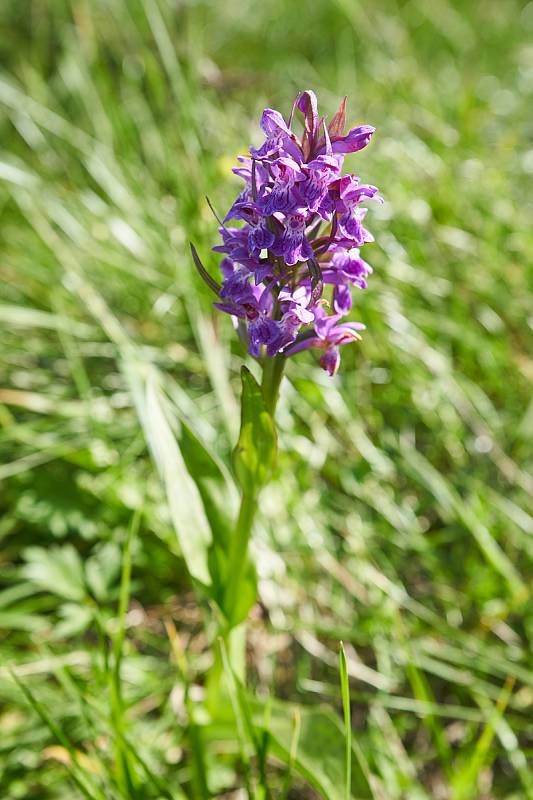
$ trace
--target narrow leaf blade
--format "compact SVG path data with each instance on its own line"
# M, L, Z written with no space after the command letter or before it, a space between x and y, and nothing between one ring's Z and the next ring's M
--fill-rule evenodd
M190 474L174 433L170 424L163 394L158 384L156 373L141 369L142 365L129 362L125 366L125 371L129 379L133 397L149 448L163 482L173 525L177 535L181 550L191 576L206 587L210 587L212 583L208 566L208 555L212 542L212 534L199 489Z
M349 686L346 656L343 644L341 641L339 652L339 664L341 691L343 709L345 732L345 757L346 761L345 768L345 796L346 800L350 800L351 794L351 764L352 758L351 735L351 720L350 701Z
M200 275L204 281L212 290L217 296L219 295L221 288L220 284L209 274L200 259L195 247L191 241L190 248L194 263Z

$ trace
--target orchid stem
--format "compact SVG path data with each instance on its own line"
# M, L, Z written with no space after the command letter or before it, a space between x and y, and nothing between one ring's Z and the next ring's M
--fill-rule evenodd
M225 621L219 629L219 633L226 648L233 673L244 683L245 677L245 655L246 641L244 625L235 624L235 611L244 582L248 553L248 546L257 507L257 492L242 492L239 512L230 547L223 604L225 615ZM224 707L228 698L223 694L222 683L224 668L218 649L208 677L207 706L215 719L224 714Z
M232 619L246 564L248 546L257 507L257 492L243 492L236 525L231 543L228 566L228 583L226 588L225 605L226 613L231 625Z
M241 586L245 569L248 552L248 546L256 513L260 487L253 487L242 492L240 507L235 529L230 548L228 564L228 582L225 595L225 606L226 614L231 626L236 603ZM263 373L261 386L265 404L270 415L274 417L286 358L282 355L277 355L273 358L266 358L263 364Z
M243 588L247 565L249 543L258 506L258 500L262 486L252 485L242 492L239 510L230 546L223 603L225 621L219 630L228 652L231 667L241 680L244 680L244 656L245 638L243 625L235 621L239 595ZM266 408L273 419L278 399L286 358L280 354L272 358L264 358L261 388ZM221 713L221 682L223 671L220 659L216 658L208 679L208 705L214 716ZM236 646L229 646L233 639Z
M261 386L263 395L267 409L273 419L278 400L281 382L283 375L286 359L285 355L279 354L274 357L266 359L263 365L263 374Z

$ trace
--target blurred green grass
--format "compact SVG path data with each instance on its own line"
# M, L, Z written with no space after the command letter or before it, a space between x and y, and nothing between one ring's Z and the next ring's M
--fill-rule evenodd
M162 781L192 796L189 745L170 693L177 681L163 619L174 618L194 675L201 675L209 659L209 632L196 608L119 359L129 345L159 369L173 404L225 461L237 430L240 353L227 320L212 316L209 296L193 272L186 243L193 238L212 271L216 227L203 198L207 193L218 210L227 207L238 186L229 170L236 156L259 137L257 121L265 104L287 112L297 89L314 88L325 114L347 93L351 120L378 127L371 148L353 159L354 170L381 189L387 204L368 213L376 241L367 255L375 270L369 289L357 296L356 317L368 326L362 345L343 353L342 375L331 383L307 355L292 361L279 408L282 453L278 481L267 491L256 540L264 615L256 614L249 635L251 681L276 696L309 704L323 701L341 711L336 643L345 642L352 692L354 734L375 778L376 798L531 798L532 617L528 596L532 572L532 323L533 5L516 2L349 2L166 2L162 0L29 0L0 7L0 280L0 510L0 662L26 681L75 745L103 768L110 763L105 671L99 637L114 629L122 549L135 510L144 514L133 552L133 580L123 666L130 738ZM77 795L53 749L54 740L3 668L0 672L0 782L2 797L71 798ZM232 761L222 769L212 747L208 754L211 786L232 785ZM143 797L165 796L147 777ZM105 797L126 796L110 783Z

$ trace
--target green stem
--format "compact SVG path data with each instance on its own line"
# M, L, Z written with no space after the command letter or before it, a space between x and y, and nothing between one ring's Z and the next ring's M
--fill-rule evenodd
M248 491L243 491L237 522L230 548L228 567L228 576L229 582L226 588L225 603L226 614L231 626L231 620L246 565L248 547L257 506L257 502L261 487L257 486ZM269 413L273 418L279 396L279 392L286 358L282 355L278 355L273 358L267 358L263 363L263 371L261 387L266 406Z
M247 493L243 491L236 527L231 542L228 565L228 582L225 595L225 609L230 625L246 563L248 546L257 505L257 492Z
M262 485L253 485L242 492L239 511L229 550L223 606L226 619L224 625L219 628L219 634L223 640L228 652L232 668L244 681L244 659L243 650L245 642L244 629L240 630L235 625L234 618L235 610L243 583L248 557L248 548L258 504L258 500ZM270 415L274 418L284 368L286 359L283 355L264 359L261 388L266 407ZM221 689L222 665L219 659L215 659L208 678L208 705L213 716L221 713L220 693ZM238 641L233 642L237 647L229 647L236 634ZM240 663L242 669L237 668Z
M263 365L263 374L261 387L267 409L272 417L274 418L282 378L286 360L285 356L278 354L274 358L266 359Z

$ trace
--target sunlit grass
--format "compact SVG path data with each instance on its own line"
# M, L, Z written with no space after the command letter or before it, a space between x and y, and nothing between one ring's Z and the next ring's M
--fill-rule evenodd
M530 97L533 90L532 11L520 3L318 2L308 9L274 0L258 3L32 1L2 4L0 99L0 438L2 491L0 529L0 782L2 797L198 798L248 784L253 797L282 796L307 797L306 776L344 798L345 760L337 643L344 642L351 693L354 796L384 798L533 798L533 783L526 762L532 729L531 609L526 605L532 572L531 383L531 202ZM287 110L297 88L314 87L329 114L342 94L348 94L351 121L377 125L375 140L353 166L363 179L380 186L387 202L368 216L376 240L367 257L376 269L369 289L357 297L355 317L368 326L362 344L343 354L343 375L330 382L306 355L290 364L279 407L280 444L279 479L267 490L254 541L262 605L255 610L249 633L249 680L256 708L229 674L235 709L224 730L206 726L201 685L216 648L210 610L195 603L157 473L145 441L134 382L151 377L175 424L186 423L227 468L238 425L238 371L242 358L228 320L212 318L209 295L194 273L186 243L193 238L213 274L216 225L203 196L223 210L236 190L230 166L251 138L258 141L257 118L264 104ZM133 517L141 522L132 544L130 603L124 617L128 544Z

